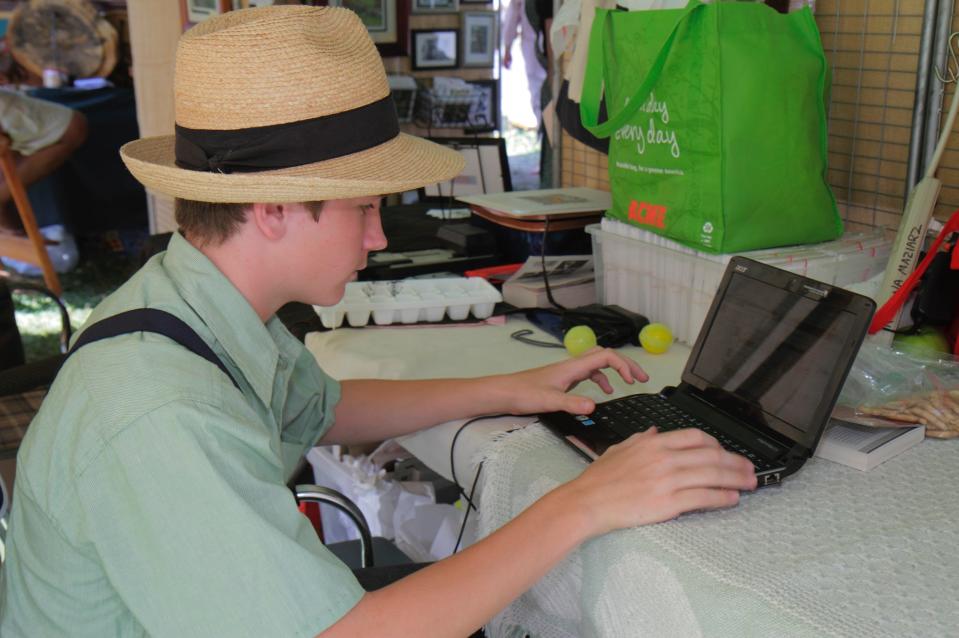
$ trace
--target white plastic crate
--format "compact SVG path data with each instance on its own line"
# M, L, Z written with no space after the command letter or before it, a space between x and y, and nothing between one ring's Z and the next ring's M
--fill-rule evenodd
M485 319L492 315L495 304L502 300L500 293L483 278L457 278L413 279L393 281L353 282L347 284L343 299L332 307L313 306L325 328L339 328L345 319L352 327L366 326L371 320L377 325L387 325L395 323L439 322L447 315L451 320L465 320L471 312L476 319Z
M598 302L623 307L669 326L677 340L689 344L695 341L732 254L716 255L697 251L645 230L605 217L600 224L593 224L586 228L592 239ZM869 233L848 233L836 241L746 252L741 254L756 260L838 286L845 286L864 281L884 271L891 251L891 240L885 239L882 230Z

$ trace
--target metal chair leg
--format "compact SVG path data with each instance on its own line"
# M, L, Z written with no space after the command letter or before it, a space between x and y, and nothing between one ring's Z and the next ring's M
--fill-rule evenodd
M361 567L370 567L374 565L372 537L369 526L362 512L351 500L341 493L333 489L320 486L303 484L295 487L296 500L332 505L346 514L356 525L360 534Z

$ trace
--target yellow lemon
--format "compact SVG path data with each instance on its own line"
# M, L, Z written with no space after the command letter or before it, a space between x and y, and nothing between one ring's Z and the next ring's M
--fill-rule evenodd
M573 356L577 356L597 346L597 340L594 332L588 325L578 325L571 328L565 333L563 341L566 350Z
M673 336L670 330L666 325L659 323L650 323L642 328L639 334L640 343L645 350L652 354L661 354L666 352L670 347L673 341Z

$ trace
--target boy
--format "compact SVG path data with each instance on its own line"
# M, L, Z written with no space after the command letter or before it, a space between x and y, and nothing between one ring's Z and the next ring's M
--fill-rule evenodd
M7 636L238 636L463 636L473 632L582 541L617 528L668 519L688 510L730 506L756 482L750 463L726 452L702 432L646 433L615 447L573 481L557 489L494 534L458 554L374 592L365 593L351 573L321 545L284 484L296 462L311 444L381 440L456 418L495 412L592 411L592 401L565 393L581 380L592 379L610 391L601 370L610 366L628 382L647 378L635 363L604 349L548 367L505 376L427 381L331 380L280 324L274 312L288 301L333 305L372 251L386 247L379 221L379 195L450 179L463 167L457 154L399 132L383 67L362 23L347 9L273 7L228 13L185 33L177 50L177 136L139 140L120 150L128 167L146 186L176 196L182 234L96 310L91 322L144 306L168 312L185 322L213 353L206 361L166 337L143 331L85 345L66 363L22 445L0 604L0 633Z

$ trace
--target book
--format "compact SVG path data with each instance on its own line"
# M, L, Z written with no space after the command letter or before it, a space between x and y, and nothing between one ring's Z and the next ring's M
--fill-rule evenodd
M815 456L863 471L868 471L899 454L922 441L925 434L925 427L921 425L891 428L866 426L832 418L815 452Z
M605 211L612 206L611 194L606 191L584 187L565 188L456 196L458 201L476 205L501 215L523 218L541 218L547 216L570 215L582 215Z
M572 308L594 303L596 299L593 261L591 255L567 255L545 257L546 273L554 300L565 307ZM503 300L519 308L541 308L552 307L547 297L542 265L540 257L530 257L504 284L502 290Z

